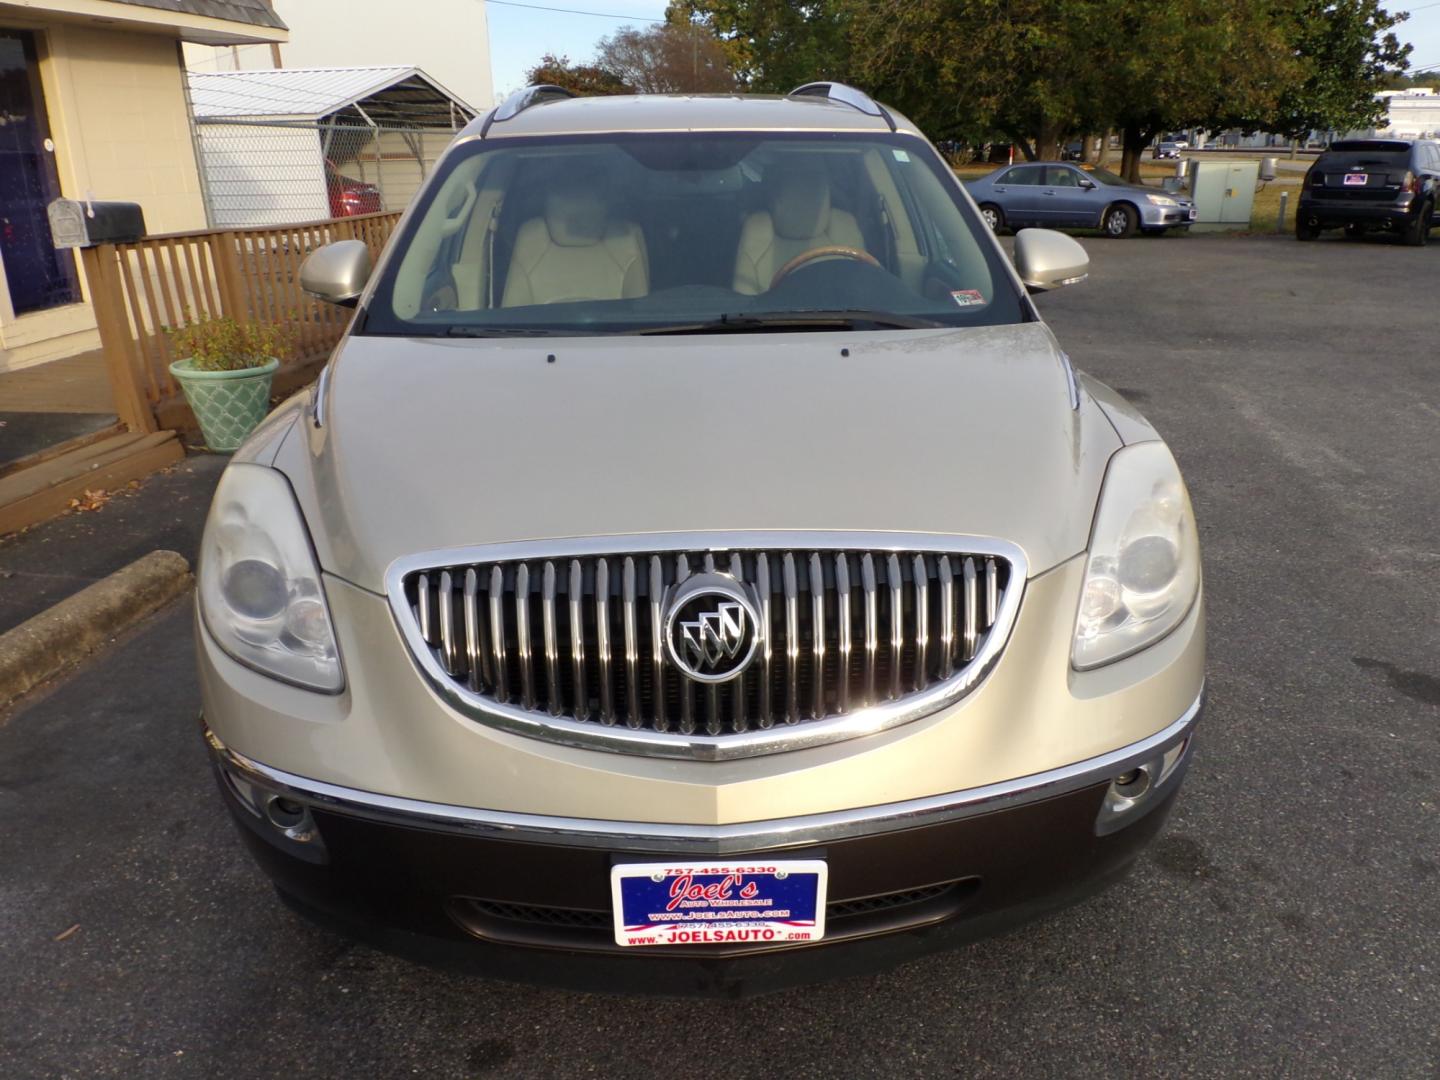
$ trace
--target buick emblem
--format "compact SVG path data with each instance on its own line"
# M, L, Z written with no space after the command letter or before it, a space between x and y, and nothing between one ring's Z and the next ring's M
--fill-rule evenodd
M664 628L667 649L673 663L692 680L704 683L720 683L736 677L748 666L760 641L761 629L758 611L745 585L728 574L704 573L687 579L672 589L668 597Z

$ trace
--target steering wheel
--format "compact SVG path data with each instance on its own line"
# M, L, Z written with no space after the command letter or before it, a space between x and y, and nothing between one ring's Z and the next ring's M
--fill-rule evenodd
M776 271L769 285L769 289L774 289L783 279L802 267L816 261L827 259L842 258L865 263L877 268L881 268L879 261L866 251L852 247L841 245L826 245L807 250L791 259Z

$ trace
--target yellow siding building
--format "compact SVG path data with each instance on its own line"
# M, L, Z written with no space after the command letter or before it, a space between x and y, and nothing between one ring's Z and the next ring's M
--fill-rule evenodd
M54 197L137 202L142 206L150 234L204 228L206 220L191 128L181 42L222 45L284 42L287 31L264 0L38 0L22 5L0 3L0 110L8 119L0 129L0 374L98 347L98 338L82 275L71 253L53 250L45 208Z

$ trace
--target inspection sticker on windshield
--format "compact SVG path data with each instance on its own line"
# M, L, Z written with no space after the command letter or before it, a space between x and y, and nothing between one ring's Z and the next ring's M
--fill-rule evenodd
M950 294L954 303L959 307L984 306L987 302L980 290L968 289L966 290L953 290Z
M621 864L612 867L611 876L615 941L620 946L728 945L819 941L824 935L827 866L823 860L779 860L766 862Z

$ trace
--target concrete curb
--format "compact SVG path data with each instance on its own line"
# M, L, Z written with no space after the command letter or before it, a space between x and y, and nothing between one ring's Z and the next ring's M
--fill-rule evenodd
M109 640L188 590L194 584L187 560L176 552L157 549L0 636L0 708L103 646Z

